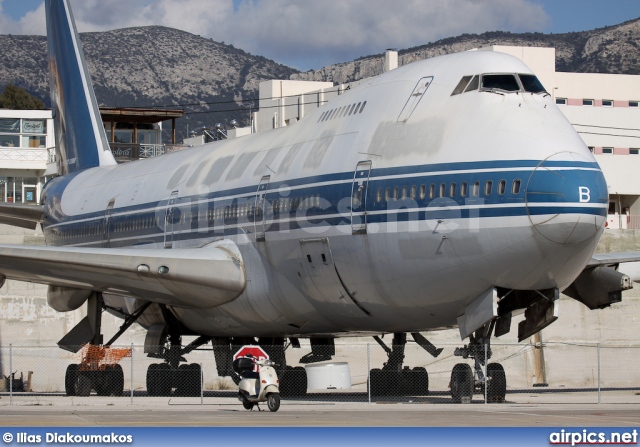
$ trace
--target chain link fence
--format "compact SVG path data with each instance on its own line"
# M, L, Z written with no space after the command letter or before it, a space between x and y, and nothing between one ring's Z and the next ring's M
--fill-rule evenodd
M443 352L435 358L415 343L406 343L402 366L391 367L389 354L376 343L343 343L335 344L335 354L319 358L307 344L295 349L290 347L284 351L285 367L282 362L282 346L263 347L267 352L280 354L271 357L282 364L276 366L283 400L360 402L465 403L640 403L640 372L635 363L640 353L640 345L548 343L540 344L492 344L485 354L489 358L487 364L454 355L457 345L442 345ZM88 405L93 400L101 404L132 403L152 399L173 404L202 404L211 398L222 397L235 398L238 393L238 376L225 374L231 370L230 365L221 365L224 375L220 376L212 349L205 346L184 356L172 366L161 358L148 357L142 346L116 346L120 353L112 358L99 352L88 356L86 349L76 354L53 347L13 346L0 346L0 405ZM304 362L314 358L313 364Z

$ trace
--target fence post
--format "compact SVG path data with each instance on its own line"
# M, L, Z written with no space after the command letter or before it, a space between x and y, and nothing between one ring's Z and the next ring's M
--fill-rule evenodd
M368 402L371 403L371 378L370 374L371 370L370 365L370 345L371 344L367 343L367 382L368 398Z
M10 344L10 368L9 372L10 392L10 398L9 405L12 405L13 387L13 375L12 356L12 352L13 352L12 348L12 344Z
M200 393L201 405L203 405L203 387L204 383L203 372L203 365L204 364L200 363Z
M484 371L484 403L487 404L487 393L488 384L487 375L488 353L488 345L486 342L484 345L484 363L483 367Z
M600 348L600 344L598 341L597 346L597 360L598 380L598 404L602 403L601 402L601 363Z
M130 377L130 404L133 405L134 375L134 345L135 344L131 343L131 356Z

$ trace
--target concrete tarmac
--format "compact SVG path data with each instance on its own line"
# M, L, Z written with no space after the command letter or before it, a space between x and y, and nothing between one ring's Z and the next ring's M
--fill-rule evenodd
M524 400L522 395L501 404L485 404L479 399L470 404L452 404L443 399L426 399L415 402L358 402L283 400L279 411L271 414L263 404L263 412L244 410L240 402L231 397L205 397L200 405L200 399L136 398L132 404L129 398L105 398L94 396L83 398L69 398L65 396L44 396L35 401L16 398L8 405L7 396L3 395L0 401L0 426L18 426L54 427L59 426L86 427L109 426L113 427L158 426L264 426L295 427L306 426L329 427L361 427L374 426L397 427L587 427L640 427L640 402L616 403L586 403L594 397L592 393L565 393L559 402L534 403L530 395Z

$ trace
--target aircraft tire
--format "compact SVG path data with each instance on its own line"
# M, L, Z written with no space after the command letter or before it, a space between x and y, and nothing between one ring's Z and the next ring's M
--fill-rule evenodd
M78 374L76 384L76 395L79 396L85 396L83 397L89 396L93 385L91 379L89 375L82 372Z
M109 395L113 395L117 397L121 397L123 393L124 389L124 374L122 366L119 364L115 364L108 370L109 372L107 376L108 378L108 387Z
M94 387L98 396L107 396L111 395L110 390L111 385L110 380L110 367L108 366L103 370L94 371L96 372L93 375L94 383Z
M149 365L147 369L146 377L146 381L147 395L150 396L158 396L158 388L157 383L158 381L157 376L158 378L157 370L158 364L153 363Z
M456 403L461 403L464 398L472 398L474 387L474 382L473 373L469 364L459 363L454 366L452 371L450 385L452 401Z
M156 371L156 384L157 396L168 396L171 394L171 390L173 386L173 372L170 366L166 363L157 364Z
M76 384L78 376L79 364L71 364L67 366L65 377L65 391L67 396L76 396Z
M503 366L498 363L489 363L487 366L487 377L489 378L487 386L487 401L490 403L502 403L505 401L506 389L506 375Z
M409 382L411 385L411 390L410 394L418 396L425 396L429 394L429 379L427 371L424 367L415 367L410 373L411 380Z

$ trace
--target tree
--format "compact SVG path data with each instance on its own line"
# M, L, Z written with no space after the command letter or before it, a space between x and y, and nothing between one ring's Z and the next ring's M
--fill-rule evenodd
M45 108L44 103L30 94L24 89L12 84L8 84L0 97L0 108L19 110L41 110Z

